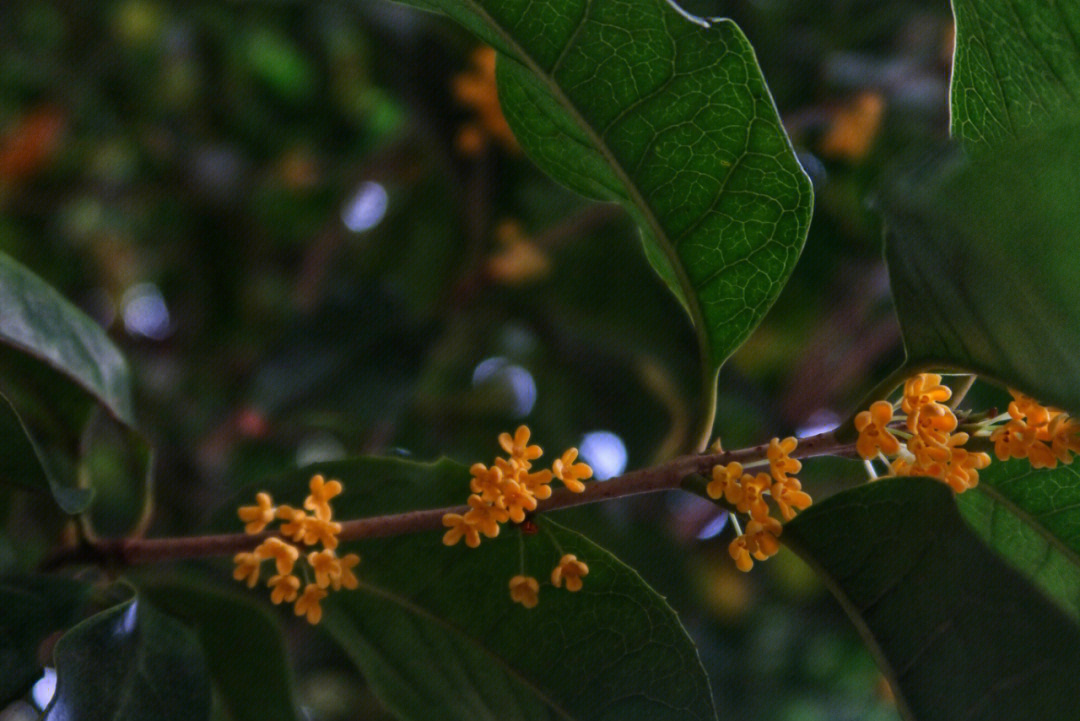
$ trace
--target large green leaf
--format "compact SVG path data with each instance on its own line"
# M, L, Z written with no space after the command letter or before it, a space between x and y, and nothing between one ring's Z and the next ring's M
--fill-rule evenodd
M633 570L579 535L541 517L542 533L525 536L511 528L476 549L443 546L440 531L355 544L364 558L358 569L361 588L330 595L323 623L361 669L387 707L406 719L715 719L708 681L695 649L673 611ZM458 504L468 495L469 472L451 461L423 464L394 459L364 459L316 466L266 483L277 501L300 503L312 471L342 480L346 492L333 502L336 516L351 518ZM590 567L583 591L574 593L552 587L548 579L562 552L574 553ZM508 580L520 572L523 557L525 571L542 582L539 606L528 610L510 600ZM222 518L236 526L235 509Z
M1071 721L1080 707L1080 629L1068 616L1004 563L967 528L957 512L951 491L941 482L916 477L882 480L835 496L807 510L786 526L783 539L819 572L858 627L890 681L904 716L919 721L1015 721L1019 719Z
M891 283L910 364L955 367L973 371L1025 391L1043 402L1080 412L1080 228L1080 128L1070 127L969 161L958 157L935 163L890 189L882 200L890 228L885 247Z
M211 678L227 717L232 721L295 721L297 705L285 645L280 626L262 604L243 596L208 588L193 580L154 581L140 584L140 593L159 608L181 619L195 631L201 644Z
M116 418L131 426L134 422L131 395L131 381L125 359L95 322L67 301L50 285L5 254L0 253L0 342L47 364L89 394Z
M5 706L25 693L32 683L43 675L39 658L39 646L46 637L75 623L86 598L88 585L68 578L53 576L16 575L0 578L0 708Z
M44 715L44 721L196 721L209 718L210 690L205 664L197 639L184 625L137 597L100 613L74 627L58 641L54 653L57 675L56 692Z
M962 516L986 542L1016 568L1027 575L1076 619L1080 621L1080 472L1073 466L1034 470L1026 460L1013 460L1002 463L996 462L980 474L980 482L975 490L962 494L957 500Z
M99 530L108 535L118 535L138 524L149 495L150 448L132 427L131 380L124 358L96 323L60 296L55 289L9 258L0 253L0 391L8 408L0 409L0 431L22 457L15 472L0 471L0 481L51 490L60 508L68 513L80 513L94 502L91 512ZM41 465L38 473L26 468L27 460ZM99 491L99 498L92 500L95 491Z
M952 0L956 24L956 41L951 93L952 132L970 148L988 147L1026 135L1034 129L1058 123L1064 116L1075 116L1080 95L1080 4L1069 0Z
M716 368L739 346L768 310L792 270L804 243L812 210L812 186L795 157L748 41L733 21L719 20L707 28L688 21L663 0L404 0L410 4L453 17L500 51L498 78L503 109L521 144L536 162L557 180L585 195L622 203L640 225L647 257L689 311L700 338L706 366Z

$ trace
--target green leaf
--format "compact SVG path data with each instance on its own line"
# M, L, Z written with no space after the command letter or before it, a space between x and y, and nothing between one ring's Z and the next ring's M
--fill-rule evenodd
M280 625L267 611L263 605L248 597L204 587L193 582L173 580L140 584L140 593L157 607L182 620L198 635L211 679L229 719L233 721L295 721L297 705L284 641Z
M5 706L23 695L42 674L42 667L39 661L39 645L51 634L66 628L75 622L87 596L88 584L57 576L17 575L0 578L0 708Z
M1073 466L1034 470L1026 460L994 462L980 474L980 482L976 488L957 497L957 504L963 517L981 538L997 551L1014 567L1026 575L1075 619L1080 621L1080 472Z
M59 294L53 287L5 254L0 253L0 342L47 364L90 395L116 418L129 425L134 424L131 395L131 381L125 359L98 325Z
M1053 135L1027 141L975 160L952 159L933 163L914 176L891 187L882 201L890 229L886 243L886 256L896 305L910 365L955 367L979 373L1030 394L1042 402L1080 413L1080 282L1080 234L1080 127L1059 128Z
M952 0L956 24L956 41L951 92L951 118L953 134L971 148L988 147L1026 135L1033 129L1056 124L1065 116L1075 116L1080 90L1080 4L1073 2L1047 2L1043 0Z
M410 4L449 15L499 50L498 79L504 113L523 147L543 170L579 193L623 204L641 228L646 256L687 309L700 338L705 364L715 370L743 342L777 297L802 250L812 211L812 187L794 155L748 40L733 22L723 19L706 28L688 21L663 0L639 0L631 4L614 0L406 0Z
M715 715L708 681L694 647L671 608L631 569L578 534L541 517L542 532L526 537L508 526L497 539L485 539L478 549L444 546L438 531L355 544L364 559L358 568L361 589L330 594L322 622L361 669L373 689L390 709L405 719L431 719L434 708L445 719L714 719ZM333 502L336 517L352 518L463 503L469 492L469 473L463 466L444 460L430 464L372 458L318 465L259 485L273 492L275 501L300 504L313 471L341 480L346 491ZM576 593L554 588L548 579L562 552L573 553L590 566L584 589ZM511 601L507 581L521 571L522 556L526 572L541 581L540 605L529 610ZM235 506L222 512L221 522L236 526Z
M1017 719L1072 720L1080 703L1080 627L976 538L959 517L950 489L938 481L916 478L885 479L832 497L802 513L785 527L783 539L819 572L861 632L890 681L902 714L918 721L1013 721Z
M4 397L0 414L0 437L19 447L18 469L0 469L0 480L41 488L44 479L61 509L70 514L83 512L93 502L98 508L94 515L100 530L107 535L119 535L137 525L148 497L150 449L132 428L131 381L125 360L98 325L58 294L56 290L7 256L0 253L0 387ZM112 425L113 442L105 443L99 428ZM107 418L86 425L97 407L103 409ZM40 463L40 473L27 468L29 458ZM105 513L100 509L115 511L123 506L124 513ZM95 490L103 492L99 499L91 501Z
M57 468L53 455L45 451L5 396L0 392L0 438L5 439L5 452L0 455L0 481L31 490L51 492L60 507L67 513L79 513L87 507L93 495L89 489L67 486L63 482L72 475Z
M73 628L58 641L54 652L57 674L56 692L44 715L44 721L196 721L209 718L210 692L204 661L196 637L179 622L153 607L142 598L135 598L95 615Z

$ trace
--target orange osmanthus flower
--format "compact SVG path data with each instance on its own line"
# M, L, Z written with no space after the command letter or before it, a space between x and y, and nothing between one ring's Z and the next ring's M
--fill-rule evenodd
M256 494L256 505L238 508L238 515L240 520L246 523L245 532L249 534L256 534L260 532L270 523L274 520L276 511L269 493L261 492Z
M899 450L899 441L891 433L887 427L893 418L893 405L887 401L877 401L870 406L869 410L863 411L856 415L854 425L859 434L856 444L856 450L863 459L873 459L881 452L887 455L895 455Z
M534 578L529 576L517 575L510 579L509 584L510 594L513 601L520 603L527 608L534 608L538 603L539 582Z
M271 595L271 601L276 605L284 601L291 602L296 599L300 585L300 579L294 575L288 574L283 575L279 574L270 578L267 585L273 588Z
M579 493L584 491L585 486L582 481L591 478L594 470L586 463L574 463L578 456L578 448L568 448L560 458L555 460L552 467L552 472L555 478L559 479L571 492Z
M789 437L782 441L778 438L771 439L767 451L771 474L778 483L788 480L790 474L798 473L802 467L800 461L790 458L790 454L797 448L797 438Z
M562 587L562 583L565 579L567 590L574 592L578 591L583 587L582 578L589 573L588 566L577 559L575 554L564 554L556 567L551 572L551 583L557 588Z
M283 575L290 574L299 555L299 551L293 546L276 537L271 537L255 548L254 555L261 560L274 559L278 574Z
M298 617L306 614L307 621L312 624L318 624L322 617L322 610L319 602L328 595L328 591L321 589L317 584L308 584L305 588L303 593L296 602L293 610Z
M537 445L527 445L531 435L530 429L523 425L518 427L513 436L508 433L502 433L498 438L498 442L511 459L519 462L526 471L531 467L531 461L539 458L542 454L542 448Z
M311 493L305 500L303 504L304 508L314 512L317 518L324 521L328 521L332 515L328 501L332 498L340 494L343 489L342 484L336 480L325 481L322 475L316 475L311 478L309 487Z
M476 526L464 516L460 514L448 513L443 516L442 522L449 530L443 535L443 543L448 546L456 545L464 537L467 546L474 549L480 545L480 536Z
M242 552L235 555L234 560L236 567L233 572L234 578L239 581L245 581L249 587L254 587L258 581L261 561L254 553Z

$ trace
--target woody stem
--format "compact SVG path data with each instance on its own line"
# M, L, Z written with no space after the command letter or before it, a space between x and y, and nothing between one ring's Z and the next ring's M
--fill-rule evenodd
M84 541L80 546L65 548L45 561L41 568L47 569L74 563L91 563L120 566L205 557L227 556L251 549L278 533L268 531L258 534L231 534L149 539L145 538L99 539ZM708 474L714 465L735 462L746 464L767 458L768 444L726 452L686 455L653 467L632 471L606 481L587 483L582 493L573 493L565 488L555 491L550 498L538 504L537 513L545 512L633 495L678 489L683 480L690 476ZM344 521L338 537L341 541L382 538L443 529L442 518L447 513L465 514L467 505L422 510ZM838 442L831 431L802 439L790 456L795 459L826 455L853 456L854 444Z

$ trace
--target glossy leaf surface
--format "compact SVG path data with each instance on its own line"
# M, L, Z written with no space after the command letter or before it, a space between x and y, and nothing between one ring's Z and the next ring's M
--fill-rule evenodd
M647 257L689 312L700 337L706 363L717 368L747 337L779 294L799 255L807 233L812 207L812 186L795 157L748 41L733 21L721 20L706 28L686 20L662 0L543 0L409 0L409 4L451 16L501 52L498 68L501 101L508 121L526 151L552 177L584 195L622 203L640 226Z
M77 581L61 577L17 575L0 578L0 706L4 706L24 694L43 673L39 657L39 645L52 633L63 630L74 623L85 600L88 586Z
M804 512L786 527L782 538L817 569L855 623L886 673L903 713L916 721L996 721L1036 718L1053 721L1072 719L1080 702L1080 687L1074 682L1080 673L1080 627L993 553L963 523L947 486L927 478L886 479L834 496Z
M159 608L184 621L197 635L213 685L230 721L294 721L297 717L293 681L281 627L262 604L240 595L203 587L193 581L161 581L140 585L140 592Z
M56 692L44 715L45 721L172 721L197 721L209 718L210 690L204 661L196 637L179 622L153 607L143 599L136 598L97 614L72 629L58 641L54 653L57 675Z
M130 425L134 423L129 372L124 358L98 325L59 294L53 287L7 256L0 252L0 342L47 364L89 394L116 418Z

